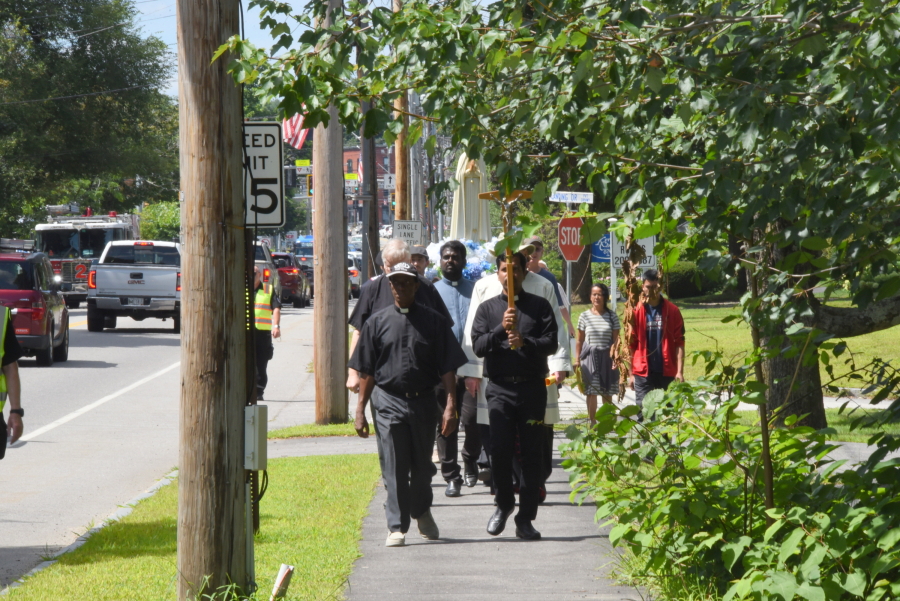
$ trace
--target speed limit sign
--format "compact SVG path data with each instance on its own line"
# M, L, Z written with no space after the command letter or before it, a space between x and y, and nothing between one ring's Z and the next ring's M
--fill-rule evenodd
M245 225L266 228L282 227L285 221L283 184L282 133L280 122L248 122L243 124L244 165L243 170L246 209Z

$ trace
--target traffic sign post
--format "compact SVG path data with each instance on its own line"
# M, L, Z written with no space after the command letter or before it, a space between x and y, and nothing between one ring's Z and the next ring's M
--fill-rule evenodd
M392 230L392 238L406 241L408 245L412 246L421 244L422 236L422 222L415 220L394 220Z
M610 257L611 289L613 311L616 309L617 289L617 268L621 268L622 262L628 258L628 253L624 242L620 242L612 231L610 234ZM645 258L638 267L638 272L641 273L646 269L655 269L657 265L656 258L654 254L654 247L656 243L656 236L639 239L636 243L642 246L645 252Z
M244 184L246 209L245 225L263 228L275 228L283 226L285 219L284 194L284 177L282 151L282 135L281 122L245 122L243 126L244 164Z

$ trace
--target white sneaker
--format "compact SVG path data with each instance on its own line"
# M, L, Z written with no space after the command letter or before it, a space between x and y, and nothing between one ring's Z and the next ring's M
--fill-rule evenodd
M405 546L405 534L401 532L391 532L387 538L385 546L388 547L398 547Z
M433 518L430 509L429 509L417 519L418 529L421 536L428 540L435 540L439 539L439 529Z

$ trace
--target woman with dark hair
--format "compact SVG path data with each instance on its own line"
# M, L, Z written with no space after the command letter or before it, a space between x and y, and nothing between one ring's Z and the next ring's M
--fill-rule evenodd
M580 367L585 385L586 401L591 426L595 425L595 416L597 409L597 395L601 396L604 404L611 404L613 395L618 393L618 370L614 368L613 359L619 335L620 323L616 313L609 308L610 291L605 284L597 283L591 289L591 308L579 317L577 328L576 357L574 363L576 368Z

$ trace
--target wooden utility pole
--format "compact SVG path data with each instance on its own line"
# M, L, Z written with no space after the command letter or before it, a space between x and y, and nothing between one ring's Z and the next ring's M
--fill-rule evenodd
M177 0L179 91L182 249L182 325L181 404L177 546L178 599L193 599L233 582L247 590L245 506L245 472L243 468L243 411L247 401L245 272L243 214L241 93L226 70L227 60L209 63L216 50L239 30L239 0L198 1Z
M409 119L408 115L408 94L403 90L394 102L395 111L403 118L403 128L395 143L396 164L395 175L396 184L395 195L396 205L395 214L395 220L408 220L411 213L409 205L410 200L409 189L409 155L406 142L408 134ZM393 0L393 10L396 14L402 10L402 0Z
M329 126L316 126L313 149L314 203L316 210L314 225L314 266L316 277L314 320L314 365L316 396L316 424L346 423L348 414L348 392L344 384L347 377L347 299L348 287L346 233L344 218L346 207L344 194L342 129L336 106L331 106L328 110L330 115ZM333 22L332 13L340 8L341 0L327 0L329 10L323 26L330 27Z
M360 132L361 158L363 176L359 191L363 196L363 242L364 246L362 254L364 260L361 272L362 282L376 275L375 270L374 259L380 249L380 240L378 234L379 199L378 194L376 147L374 138L366 138L364 134L365 126L364 124ZM360 104L363 115L371 107L371 103L365 101Z

